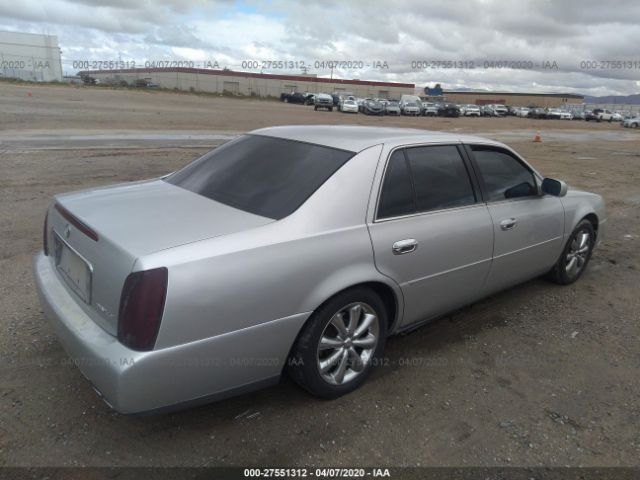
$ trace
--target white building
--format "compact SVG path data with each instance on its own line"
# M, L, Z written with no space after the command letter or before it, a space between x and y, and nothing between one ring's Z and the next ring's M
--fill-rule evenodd
M301 92L323 93L346 92L362 98L373 97L398 99L404 94L413 94L415 86L413 83L398 83L362 80L332 79L306 75L267 74L250 72L177 67L179 68L140 68L116 70L96 70L79 72L79 75L90 77L104 84L118 84L123 82L129 85L135 85L139 82L153 83L162 88L236 95L280 98L281 93Z
M61 54L56 36L4 31L0 31L0 78L17 78L32 81L62 81L62 75Z

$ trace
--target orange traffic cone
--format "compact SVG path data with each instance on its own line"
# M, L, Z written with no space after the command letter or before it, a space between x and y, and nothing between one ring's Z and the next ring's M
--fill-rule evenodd
M540 131L538 130L535 135L533 141L534 142L538 143L542 141L541 138Z

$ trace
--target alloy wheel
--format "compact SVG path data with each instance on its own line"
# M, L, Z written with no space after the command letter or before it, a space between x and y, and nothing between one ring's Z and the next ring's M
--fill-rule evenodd
M579 230L576 234L571 243L565 259L565 269L568 276L573 278L581 272L588 259L591 245L591 234L586 230Z
M365 371L372 358L379 340L380 332L379 319L374 309L366 303L360 302L355 302L344 307L334 314L324 329L319 342L317 352L317 367L323 380L332 385L342 385L353 380Z

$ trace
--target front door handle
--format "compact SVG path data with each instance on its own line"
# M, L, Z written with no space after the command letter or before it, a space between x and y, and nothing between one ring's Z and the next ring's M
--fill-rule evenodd
M417 249L418 243L416 239L407 239L398 241L393 244L392 249L394 255L401 255L409 253L414 251Z
M501 229L504 231L510 230L517 226L517 219L515 218L509 218L501 221L500 224Z

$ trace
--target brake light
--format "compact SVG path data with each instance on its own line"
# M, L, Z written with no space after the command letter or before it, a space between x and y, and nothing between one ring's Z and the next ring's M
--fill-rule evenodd
M120 303L118 325L118 339L124 345L134 350L141 351L153 350L163 313L166 296L168 276L168 269L163 267L150 270L131 273L126 279L123 288Z
M77 229L90 238L95 241L98 241L98 236L96 232L80 220L60 204L56 202L55 208L70 224L74 225Z
M48 209L45 215L43 231L43 251L46 257L49 253L48 247Z

